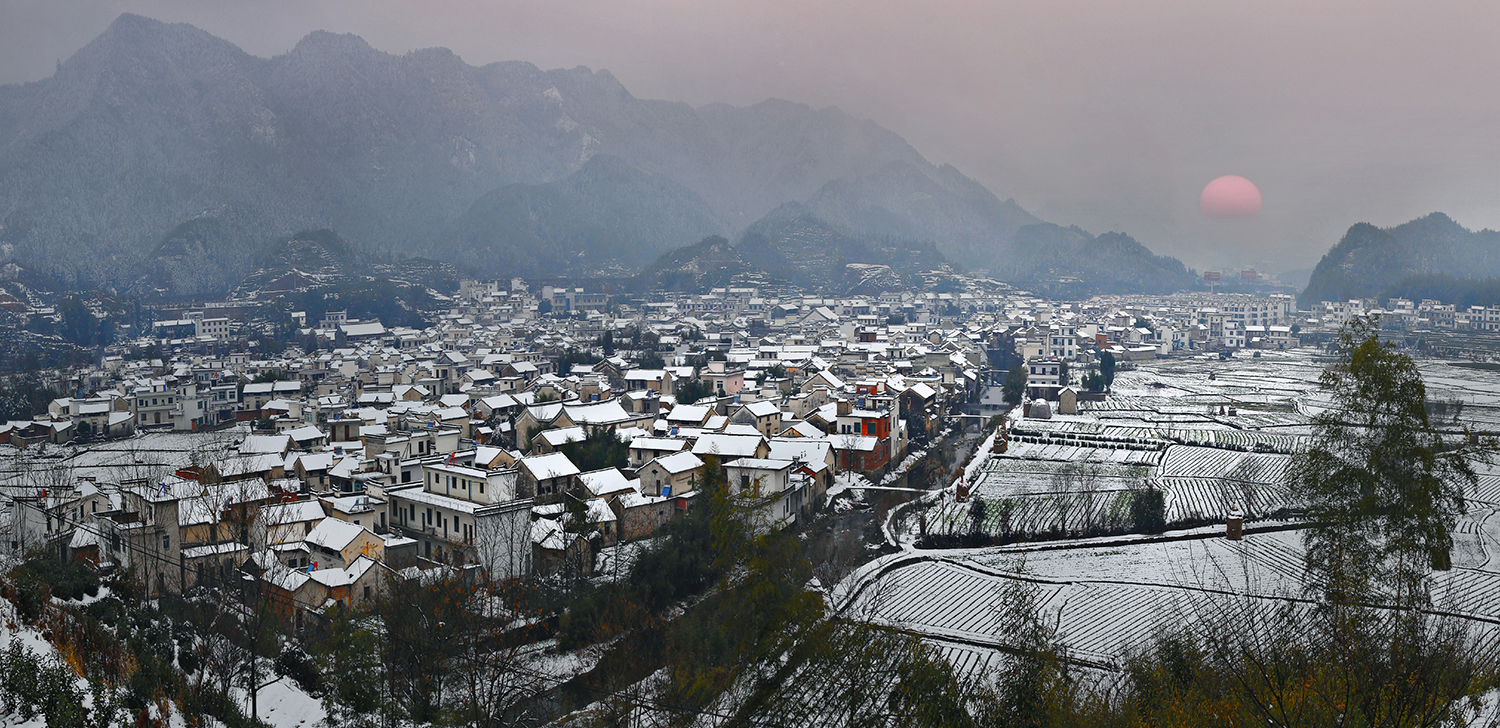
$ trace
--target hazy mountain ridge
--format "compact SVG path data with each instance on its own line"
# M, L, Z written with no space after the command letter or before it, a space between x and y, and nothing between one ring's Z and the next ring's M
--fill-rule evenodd
M372 253L438 255L478 274L546 274L587 259L589 272L635 270L667 250L716 233L737 237L789 202L803 203L802 217L839 232L844 249L868 251L890 240L929 242L959 265L1030 272L1010 261L1017 232L1039 220L948 166L933 166L896 133L842 112L773 99L744 108L635 99L607 70L542 70L524 61L471 66L446 49L426 49L398 56L376 50L356 36L315 31L279 57L257 58L197 28L126 14L43 81L0 87L0 257L44 270L70 284L208 294L234 286L275 242L302 230L328 228ZM790 235L774 244L792 246L811 229L764 224L757 235Z
M1451 276L1462 279L1476 279L1500 275L1500 232L1489 230L1470 231L1442 213L1435 212L1397 226L1383 229L1367 223L1359 223L1350 227L1341 240L1324 255L1314 270L1308 285L1299 296L1299 304L1305 307L1326 300L1336 301L1385 295L1408 279L1425 276Z
M712 209L693 192L664 177L635 170L616 157L602 154L592 157L581 169L564 179L541 185L512 184L482 196L452 224L447 232L426 249L428 254L482 275L550 275L559 270L571 270L580 275L637 270L665 252L725 231Z
M1146 293L1167 293L1191 287L1194 281L1186 267L1176 258L1154 255L1148 248L1124 233L1111 232L1095 236L1075 226L1065 227L1049 223L1040 223L1018 229L1013 243L1014 255L998 261L991 271L997 278L1029 287L1044 289L1070 279L1078 280L1067 284L1067 289L1074 294L1139 292Z
M893 281L931 272L952 272L944 256L932 243L899 238L880 238L859 234L818 217L800 203L786 203L749 227L733 244L720 237L711 237L694 245L663 255L637 278L638 287L677 290L698 290L727 284L736 274L757 273L768 279L830 293L846 293L873 280L870 267L886 267L890 272L876 278Z

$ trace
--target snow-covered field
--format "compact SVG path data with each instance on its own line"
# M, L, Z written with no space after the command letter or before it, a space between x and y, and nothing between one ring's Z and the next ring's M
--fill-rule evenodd
M1117 376L1113 394L1103 403L1083 403L1079 414L1043 420L1014 420L1008 452L990 456L971 476L973 494L986 500L986 528L1042 531L1059 527L1066 517L1068 530L1082 529L1087 518L1107 519L1128 490L1150 484L1165 491L1168 520L1196 520L1219 524L1230 510L1242 510L1251 528L1290 502L1285 480L1292 453L1311 433L1311 417L1328 407L1317 380L1329 360L1311 349L1251 356L1144 361ZM963 671L988 669L1004 640L997 608L1002 590L1018 577L1038 584L1044 613L1079 660L1107 668L1166 628L1194 623L1250 600L1299 598L1302 590L1303 548L1300 530L1253 531L1240 541L1225 540L1221 524L1155 538L1136 536L1036 543L970 550L907 551L857 573L838 588L848 611L926 637ZM1456 614L1471 617L1482 634L1494 639L1500 611L1500 464L1479 467L1480 479L1455 535L1454 568L1432 577L1434 603ZM1440 428L1500 432L1500 372L1460 367L1445 361L1419 360L1431 402L1446 403L1432 418ZM927 532L959 532L971 529L970 504L940 498L927 513ZM907 518L900 543L910 544L919 521ZM1288 530L1294 525L1272 521L1261 524Z
M1200 537L1165 541L1146 539L1072 548L1004 547L963 551L909 552L888 562L883 573L846 588L859 593L848 605L851 613L922 635L941 647L955 646L968 650L1000 647L1005 641L998 605L1007 581L1020 578L1039 584L1044 618L1058 625L1060 636L1080 661L1112 667L1131 651L1146 646L1153 635L1235 609L1239 600L1295 598L1301 596L1303 560L1301 531L1289 530L1248 534L1241 542L1224 539L1220 528L1198 529ZM1472 511L1463 520L1454 569L1433 576L1433 602L1447 611L1476 618L1480 630L1493 630L1500 613L1500 514L1491 508Z

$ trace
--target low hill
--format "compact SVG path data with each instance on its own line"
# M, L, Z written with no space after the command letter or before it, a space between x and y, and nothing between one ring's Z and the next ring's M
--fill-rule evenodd
M999 258L990 266L991 273L997 278L1021 287L1077 295L1108 293L1170 293L1191 287L1194 281L1185 266L1175 258L1156 255L1145 246L1124 233L1112 232L1095 236L1077 227L1063 227L1049 222L1022 227L1016 234L1012 255Z
M906 277L925 272L951 270L942 253L930 242L862 235L816 216L803 205L789 202L750 226L733 245L721 237L710 237L697 244L664 254L636 278L637 289L696 290L726 285L737 276L755 275L765 280L787 283L827 293L846 293L857 288L868 288L878 279L894 287Z
M1379 228L1368 223L1355 224L1323 257L1314 270L1308 284L1299 297L1299 305L1305 307L1327 300L1333 301L1382 296L1410 279L1426 276L1451 276L1458 279L1474 279L1500 275L1500 232L1489 230L1470 231L1442 213L1436 212L1392 228ZM1432 287L1430 280L1424 289L1446 302L1454 297Z

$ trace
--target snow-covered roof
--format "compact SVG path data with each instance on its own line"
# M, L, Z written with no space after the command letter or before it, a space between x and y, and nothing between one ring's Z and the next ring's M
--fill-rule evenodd
M236 541L223 543L186 548L181 551L181 555L184 560L248 551L249 547Z
M664 417L668 422L692 424L696 425L704 422L713 412L712 407L700 405L677 405Z
M678 452L656 458L652 461L671 474L675 475L702 467L704 463L698 456L691 452Z
M617 520L616 516L605 500L601 498L592 498L585 501L586 513L586 518L589 523L600 523L611 522Z
M565 454L556 452L542 455L524 457L520 461L521 466L527 470L535 480L540 481L554 478L572 476L581 473L578 469Z
M825 439L801 437L803 438L775 438L770 441L769 458L781 460L799 460L806 464L812 471L818 472L827 467L827 460L833 444Z
M460 513L471 514L484 505L474 502L427 491L419 486L413 487L387 490L386 494L391 498L396 498L441 508Z
M839 435L830 439L835 450L848 450L862 452L873 452L880 440L873 436L851 435Z
M285 434L269 435L252 435L247 436L238 446L239 452L246 454L280 454L285 452L289 446L291 438Z
M726 465L726 468L747 469L776 471L787 469L793 465L793 461L768 458L751 458L747 457L738 459Z
M308 543L335 551L341 551L345 548L366 529L362 526L330 517L324 519L308 533L304 540Z
M571 443L585 441L587 434L582 426L572 426L572 427L552 429L538 434L537 436L554 448Z
M936 395L936 391L925 383L918 382L907 390L919 397L925 399L930 398Z
M375 566L375 561L362 554L345 568L330 568L311 571L309 575L313 580L326 587L331 588L346 586L354 583L370 569Z
M564 409L569 419L575 424L587 424L604 425L618 423L631 419L631 415L624 410L618 399L614 399L604 402L576 405L564 405Z
M694 445L692 452L699 455L725 455L735 457L755 457L758 448L763 439L761 436L720 434L712 433L705 433L698 438Z
M631 448L650 451L667 452L676 452L684 450L689 444L686 440L671 438L647 437L637 437L630 442Z
M744 409L748 410L751 414L757 417L768 417L779 413L779 408L772 402L762 400L744 405Z
M629 480L616 468L611 467L598 470L581 473L578 478L594 497L603 497L623 491L633 490Z
M564 530L560 524L550 519L543 518L536 521L532 524L530 536L533 543L545 550L559 551L564 549L567 544Z
M303 469L310 472L325 471L332 467L335 461L335 455L331 452L319 452L317 453L303 453L296 456L292 459L293 463L299 463Z

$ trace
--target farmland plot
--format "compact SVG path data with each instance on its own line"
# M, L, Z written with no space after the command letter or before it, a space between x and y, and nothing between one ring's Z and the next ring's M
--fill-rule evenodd
M1478 476L1478 484L1472 493L1468 494L1468 499L1482 503L1500 505L1500 474L1481 472Z
M881 579L876 588L866 589L850 610L853 615L867 615L872 622L901 628L914 627L924 635L941 636L958 641L992 642L1001 631L999 605L1001 591L1007 579L956 563L935 561L922 563L891 571ZM1043 610L1061 587L1047 584L1039 598Z
M1168 522L1190 520L1218 520L1232 510L1239 509L1249 518L1264 517L1290 504L1291 495L1286 483L1290 455L1263 453L1248 453L1207 447L1173 446L1168 449L1156 474L1156 480L1167 495Z
M1459 520L1453 536L1452 562L1455 567L1479 569L1487 568L1492 556L1500 547L1500 516L1495 508L1474 508L1475 504L1471 504L1469 513Z
M1295 595L1301 593L1303 549L1300 532L1283 531L1248 535L1240 542L1221 538L1191 539L1074 549L1034 550L1024 554L1024 573L1029 577L1062 582L1115 583L1166 587L1230 591L1267 596ZM951 557L973 562L977 567L1015 575L1014 566L1023 547L978 550Z
M1216 448L1175 445L1167 449L1158 472L1158 477L1188 477L1225 478L1263 483L1274 483L1283 482L1291 459L1289 455L1266 453L1249 453Z
M1080 403L1080 415L1017 423L1016 433L1033 442L1013 442L1007 453L988 460L972 488L986 502L984 529L1045 531L1080 522L1080 500L1060 498L1058 473L1070 468L1098 468L1086 489L1096 521L1118 516L1132 488L1148 481L1165 491L1168 521L1204 519L1216 524L1231 507L1242 508L1250 520L1272 514L1292 501L1287 482L1291 456L1312 434L1311 417L1327 409L1331 400L1316 381L1329 361L1306 351L1219 360L1207 358L1142 362L1120 373L1106 401ZM1056 620L1060 636L1076 656L1098 666L1118 665L1126 650L1143 646L1163 628L1201 623L1203 614L1219 614L1246 601L1305 597L1303 533L1298 531L1248 533L1241 542L1201 535L1223 531L1216 525L1155 540L1142 536L1113 536L1093 542L1072 539L927 553L933 560L904 578L899 567L880 579L894 585L882 595L893 622L941 647L943 655L969 669L992 669L987 646L1003 647L999 624L977 611L980 602L999 593L1005 580L1019 577L1043 584L1046 618ZM1479 481L1454 532L1453 569L1431 576L1433 600L1440 609L1476 619L1475 628L1500 651L1500 646L1500 512L1500 466L1478 466ZM1434 423L1449 429L1461 424L1500 433L1500 372L1465 370L1442 362L1418 361L1429 386L1429 401L1465 402L1433 416ZM929 532L963 532L972 528L970 504L948 499L927 512ZM1170 443L1162 450L1134 451L1094 447L1105 442Z
M1045 460L1076 463L1103 463L1119 465L1154 466L1161 458L1162 452L1158 450L1099 447L1090 446L1085 440L1076 445L1059 439L1040 442L1010 442L1004 456L994 460ZM991 467L1003 467L998 464Z
M1240 510L1247 519L1264 518L1290 504L1290 491L1283 485L1206 478L1171 477L1158 479L1158 486L1166 493L1167 519L1169 523L1200 521L1219 521L1235 510Z
M1301 531L1248 534L1242 542L1217 538L1027 551L1028 547L990 548L946 555L888 571L862 592L857 613L926 637L936 645L956 645L960 651L1004 643L1004 628L994 607L1007 579L1022 578L1041 585L1042 616L1059 626L1059 636L1076 657L1100 666L1118 665L1129 651L1146 646L1154 635L1244 607L1243 599L1278 599L1303 595L1303 552ZM1499 648L1493 624L1500 619L1500 569L1458 566L1432 575L1432 596L1437 609L1485 621L1474 625ZM1494 528L1486 514L1482 519L1465 518L1487 533ZM974 655L953 655L973 666ZM1474 528L1462 524L1460 530L1468 533Z
M1113 527L1122 523L1128 512L1127 492L1143 486L1151 474L1151 465L1160 452L1120 450L1059 445L1033 446L1028 443L1013 443L1008 454L991 458L972 486L972 498L982 498L986 503L984 530L990 533L1031 533ZM939 502L926 512L928 533L964 533L972 530L971 504L947 500ZM1018 451L1030 457L1014 457Z

